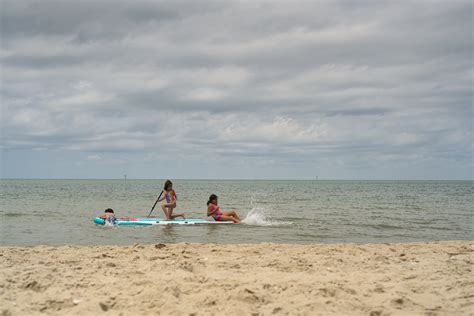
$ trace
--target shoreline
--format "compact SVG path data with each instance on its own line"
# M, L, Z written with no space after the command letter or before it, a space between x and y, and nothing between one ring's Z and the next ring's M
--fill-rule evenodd
M110 246L0 246L0 312L4 315L31 314L67 314L80 315L106 312L111 315L128 314L204 315L213 314L247 315L300 314L304 315L351 314L377 315L394 314L472 314L474 307L474 283L472 270L473 264L474 241L468 240L402 243L360 244L282 244L268 243L246 244L200 244L189 243Z

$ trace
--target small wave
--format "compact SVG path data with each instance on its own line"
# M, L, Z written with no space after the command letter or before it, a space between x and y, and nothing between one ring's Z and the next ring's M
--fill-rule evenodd
M3 216L8 217L19 217L23 216L32 215L29 213L7 213L3 214Z
M268 217L265 213L265 209L261 207L253 207L250 211L242 221L242 223L244 223L248 225L263 226L277 226L290 225L294 223L290 222L278 221L270 220Z
M399 226L395 225L383 224L359 224L358 226L364 227L368 227L378 229L395 230L402 229L406 229L406 227Z

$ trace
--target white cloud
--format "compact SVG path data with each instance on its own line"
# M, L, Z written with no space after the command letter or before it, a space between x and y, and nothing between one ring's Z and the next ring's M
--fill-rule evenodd
M6 1L2 18L2 133L1 148L10 150L43 148L67 152L84 153L86 157L102 157L110 151L120 163L128 161L119 156L134 153L150 163L171 156L185 160L189 169L207 159L244 165L259 164L311 167L313 161L323 162L336 173L342 163L354 170L378 161L389 163L405 157L420 163L440 159L439 170L451 152L452 161L467 166L472 156L472 14L470 1L445 2L436 4L414 1L399 3L379 3L359 1L355 4L343 1L286 3L282 2L230 2L170 3L139 1L132 4L126 1L70 3L51 1Z
M95 161L100 160L102 159L100 155L88 155L87 158L88 161Z
M226 93L217 89L211 88L197 88L199 89L194 89L185 94L183 98L185 100L189 100L194 101L192 100L201 101L216 100L223 99L226 95Z
M317 127L313 124L305 126L302 123L290 118L284 117L276 117L269 121L261 120L250 117L244 118L229 117L225 120L217 123L217 130L220 131L218 138L224 140L248 142L267 142L276 144L281 143L305 143L318 142L325 132L323 126Z

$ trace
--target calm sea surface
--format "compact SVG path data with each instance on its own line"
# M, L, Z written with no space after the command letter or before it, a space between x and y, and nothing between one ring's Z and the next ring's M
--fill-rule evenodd
M219 203L222 209L235 209L244 221L241 225L175 226L130 227L104 227L95 225L92 221L93 216L102 214L105 208L113 208L118 216L144 217L148 214L164 182L160 180L0 180L0 245L53 245L76 244L86 245L173 242L251 243L260 242L295 243L327 243L344 242L367 243L424 241L437 240L473 240L474 181L271 181L175 180L174 185L178 198L178 206L175 212L185 211L188 217L205 217L207 197L212 193L219 195ZM154 212L155 216L163 217L162 211L157 207Z

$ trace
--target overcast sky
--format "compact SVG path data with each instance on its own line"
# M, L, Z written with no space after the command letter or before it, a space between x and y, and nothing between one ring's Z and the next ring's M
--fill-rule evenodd
M196 1L1 1L1 178L124 178L162 178L375 179L473 179L473 9L471 1Z

